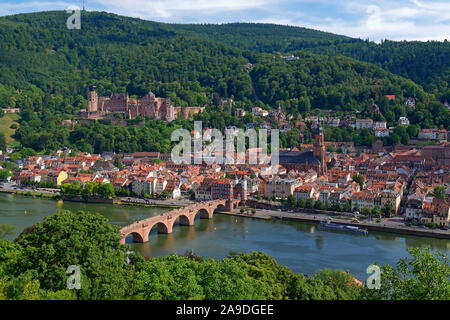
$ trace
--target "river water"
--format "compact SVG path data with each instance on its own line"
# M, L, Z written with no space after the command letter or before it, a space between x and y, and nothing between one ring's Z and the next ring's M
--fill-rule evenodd
M172 234L157 234L156 227L152 230L148 244L130 243L132 249L147 257L164 256L174 252L182 254L191 249L197 255L219 259L227 256L231 251L240 252L262 251L274 257L278 263L284 264L294 271L306 274L312 274L323 268L335 268L347 270L362 280L367 278L366 269L372 263L389 264L393 265L398 259L408 256L406 247L428 245L437 250L449 255L450 251L450 240L398 235L390 233L368 231L369 235L365 236L318 230L315 224L289 221L270 221L216 214L212 220L196 220L194 226L174 226ZM113 224L123 226L135 221L159 214L171 209L164 208L101 204L90 204L49 200L4 194L0 194L0 224L11 224L17 227L16 232L10 239L14 239L23 229L36 223L60 209L75 211L81 210L97 212L104 216Z

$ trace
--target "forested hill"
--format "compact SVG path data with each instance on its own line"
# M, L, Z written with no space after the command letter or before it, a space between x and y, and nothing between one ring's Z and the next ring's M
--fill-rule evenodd
M305 114L315 108L339 111L361 111L360 116L372 116L368 107L375 95L374 81L379 81L380 96L389 94L396 95L395 101L384 98L378 102L381 112L377 119L386 119L390 125L395 125L399 116L408 116L412 123L428 128L433 127L450 128L449 110L436 100L444 96L426 92L412 80L394 74L377 65L334 54L323 55L302 50L292 51L299 59L290 61L278 53L265 52L220 40L220 28L216 26L200 26L198 33L192 27L158 23L101 12L82 12L81 30L70 30L66 28L67 12L61 11L34 13L0 17L0 107L20 107L20 126L12 137L25 149L31 147L34 151L53 150L66 145L90 152L114 151L119 152L150 151L170 152L170 131L179 126L188 126L192 122L178 120L168 124L148 120L143 127L117 127L105 122L79 123L73 128L60 125L63 119L77 119L78 110L86 107L86 92L95 85L100 95L128 92L131 96L141 96L151 90L158 96L171 98L174 105L208 105L206 111L198 117L207 125L221 128L239 121L232 116L233 111L219 106L219 98L233 98L236 103L234 108L243 107L249 110L254 104L266 108L280 107L289 114ZM287 39L298 37L323 44L329 41L354 41L343 37L306 29L255 24L250 37L255 38L262 28L269 39L275 37L279 28L281 40L285 29ZM415 97L416 110L408 110L403 103L406 97ZM247 25L233 24L226 27L240 29L239 37L245 37ZM209 27L217 33L213 40L205 36Z
M379 81L385 94L415 96L422 100L424 94L422 88L410 81L393 75L375 66L346 58L325 58L301 52L303 59L295 61L285 61L281 57L233 47L219 42L182 34L172 25L152 22L105 13L93 12L82 12L82 30L70 30L66 28L67 12L42 12L0 17L0 84L9 88L22 89L31 83L46 93L54 93L69 96L79 95L78 100L84 97L88 88L95 85L100 94L109 94L113 92L127 92L133 95L143 95L151 89L157 95L171 97L175 104L188 105L202 105L208 103L212 93L216 92L222 97L232 97L236 100L248 101L256 99L252 91L252 79L255 84L256 92L263 102L272 106L282 100L295 99L305 95L312 102L312 107L325 107L319 103L321 98L327 99L326 108L354 109L360 104L367 104L374 95L373 83ZM332 39L338 36L305 29L287 27L287 37L293 37L297 29L304 38L319 39ZM267 29L273 36L278 27L255 24L255 31ZM249 62L255 63L255 69L249 73L243 66ZM4 107L8 103L0 94L0 106ZM243 28L241 24L228 25L228 29Z
M170 25L172 30L225 43L242 49L270 53L290 53L301 50L330 55L342 55L359 60L376 64L391 72L413 80L424 87L427 91L444 93L449 88L450 78L450 42L429 41L425 42L415 41L383 41L379 44L370 41L332 34L304 28L269 24L247 23L230 23L232 24L214 25L207 24L197 25Z
M69 30L65 27L68 16L65 12L41 12L43 13L24 14L0 18L0 84L20 89L31 83L46 92L66 95L80 94L84 97L88 87L95 85L101 94L126 91L132 94L141 95L147 92L150 88L159 95L172 97L175 103L196 105L208 102L205 95L229 82L231 89L224 88L224 95L248 96L251 92L249 75L241 66L248 62L242 55L241 50L206 40L190 39L167 30L161 24L104 13L82 12L82 30Z
M285 52L299 49L297 45L301 44L304 47L322 45L326 45L335 41L350 41L354 39L348 37L306 28L271 24L257 23L230 23L226 24L168 24L170 30L188 35L222 42L239 48L268 53Z

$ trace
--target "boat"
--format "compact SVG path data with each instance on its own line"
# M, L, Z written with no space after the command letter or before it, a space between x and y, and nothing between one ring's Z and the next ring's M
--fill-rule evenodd
M319 229L330 230L346 232L358 234L367 235L368 233L367 229L362 229L356 226L352 226L339 224L333 223L329 221L326 222L322 221L319 224Z

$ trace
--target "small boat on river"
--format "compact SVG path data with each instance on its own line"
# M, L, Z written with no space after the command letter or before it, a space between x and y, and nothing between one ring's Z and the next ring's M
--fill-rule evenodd
M319 224L319 229L328 230L339 231L364 235L368 235L368 231L366 229L362 229L356 226L354 226L339 224L333 223L329 221L323 222L325 221L321 221Z

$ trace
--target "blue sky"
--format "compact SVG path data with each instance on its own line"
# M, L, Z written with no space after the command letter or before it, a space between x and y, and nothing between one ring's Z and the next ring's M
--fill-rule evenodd
M118 14L156 21L178 23L215 23L238 22L263 22L306 27L370 40L379 41L383 39L402 40L450 40L450 1L446 0L328 0L86 0L86 9L90 11L106 11ZM71 5L82 7L82 0L73 1L69 0L28 0L0 0L0 15L7 15L17 13L67 9Z

